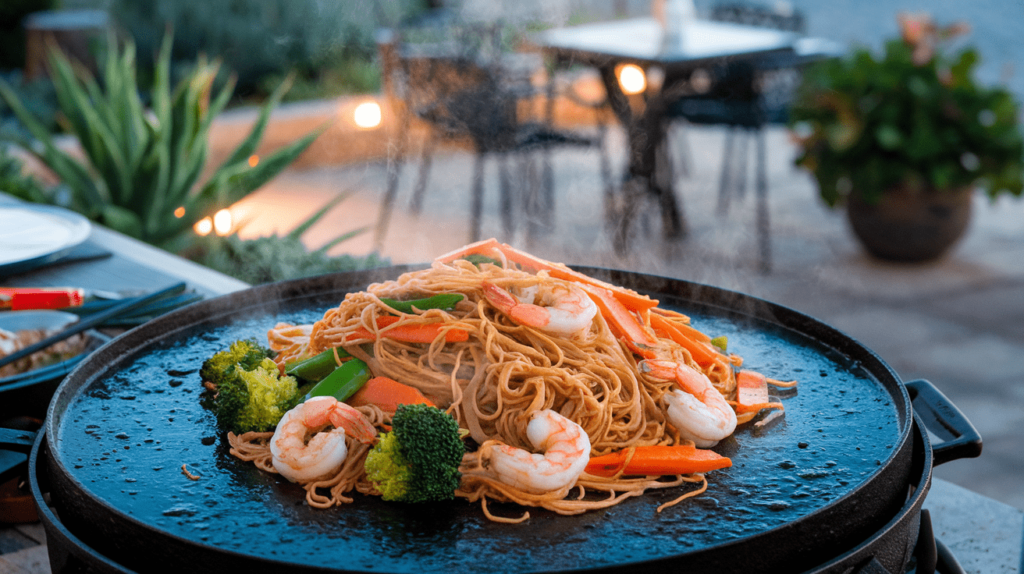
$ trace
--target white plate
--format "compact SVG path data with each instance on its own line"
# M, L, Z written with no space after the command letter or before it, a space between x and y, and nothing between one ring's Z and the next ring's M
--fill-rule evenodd
M89 221L79 214L57 207L41 205L26 204L22 205L0 205L0 276L22 271L57 259L88 238L91 228Z

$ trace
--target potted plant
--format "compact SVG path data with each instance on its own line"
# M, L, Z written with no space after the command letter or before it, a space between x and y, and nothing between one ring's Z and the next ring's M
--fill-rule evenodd
M951 39L967 31L964 23L939 28L926 15L899 15L901 37L887 42L881 58L866 49L857 49L847 57L820 63L807 71L791 111L791 125L801 150L796 162L816 177L822 199L830 206L844 204L854 232L870 253L887 260L924 261L943 255L968 228L973 190L983 189L992 200L1002 194L1021 195L1024 184L1024 140L1018 125L1018 104L1006 89L978 85L972 74L979 57L970 46L952 52L944 49Z

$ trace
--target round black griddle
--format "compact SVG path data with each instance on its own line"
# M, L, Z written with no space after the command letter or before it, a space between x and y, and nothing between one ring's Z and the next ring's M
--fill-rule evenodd
M796 395L785 399L786 418L763 429L748 424L714 449L733 459L733 468L710 473L708 492L658 514L655 507L684 493L685 487L654 492L602 511L567 518L534 508L527 524L506 525L487 522L478 506L461 501L424 505L400 505L357 494L355 503L326 511L306 507L302 489L232 457L211 415L199 406L201 361L239 338L261 337L278 321L313 322L348 293L407 270L395 268L273 284L199 303L156 320L113 341L85 360L58 390L47 418L49 484L64 523L90 546L130 568L145 571L155 564L201 572L245 568L249 570L416 572L626 571L639 568L684 567L696 571L735 572L750 570L801 571L851 549L882 527L906 503L911 464L911 408L907 392L893 371L874 354L845 335L804 315L748 296L686 282L638 274L582 268L584 272L655 296L664 306L690 314L696 327L714 336L728 335L730 350L744 357L746 368L801 381ZM494 513L518 517L523 510L512 505L490 505ZM181 472L182 463L202 478L193 482Z

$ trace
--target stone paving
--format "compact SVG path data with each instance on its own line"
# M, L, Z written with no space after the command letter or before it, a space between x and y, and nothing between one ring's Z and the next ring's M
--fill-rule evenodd
M604 190L596 151L557 151L552 156L557 188L553 231L531 236L520 213L512 233L504 233L499 211L496 160L487 162L484 237L495 237L553 260L641 271L701 282L748 293L800 310L839 328L874 350L906 380L928 378L966 413L984 437L984 453L979 459L953 462L937 468L935 475L1024 510L1024 450L1018 445L1024 426L1024 232L1024 201L1006 197L994 203L978 196L969 233L948 256L936 262L912 265L884 263L864 254L848 229L843 212L826 209L818 198L812 178L792 166L794 150L783 129L770 130L767 137L773 273L758 273L753 190L733 201L726 216L717 216L715 209L725 131L711 128L679 128L671 134L678 165L677 192L685 207L690 233L686 240L668 243L660 239L655 212L646 217L627 257L616 256L603 222ZM236 215L248 220L243 237L289 230L336 194L345 190L353 192L304 237L313 248L348 230L376 224L385 173L383 162L336 168L288 172L236 207ZM440 150L434 160L422 214L414 217L407 208L416 168L415 161L404 169L397 205L381 252L395 263L424 262L467 242L472 156L460 150ZM606 140L615 178L620 178L625 145L622 134L613 130ZM336 247L333 251L357 254L373 251L372 230ZM509 162L514 181L522 183L528 173L521 164Z

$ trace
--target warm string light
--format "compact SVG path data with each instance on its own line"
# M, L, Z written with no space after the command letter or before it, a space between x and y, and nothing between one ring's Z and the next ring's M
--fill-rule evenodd
M641 93L645 91L647 86L647 80L644 72L639 66L632 64L625 64L619 69L618 78L620 86L624 94L629 95L633 95Z
M213 220L209 217L207 217L195 223L194 230L197 235L204 236L208 235L213 229Z
M353 114L353 120L358 127L365 129L371 129L380 126L382 119L382 112L379 104L375 102L365 102L356 107Z
M248 165L253 168L257 166L259 164L260 158L258 155L254 154L248 158Z
M227 209L222 209L215 214L213 221L214 229L219 236L226 236L232 231L232 213Z
M215 231L218 236L226 236L230 234L233 228L233 217L229 209L221 209L212 217L206 217L196 223L193 228L196 234L201 236L205 236Z
M176 209L175 208L174 214L177 219L183 218L186 212L185 207L181 206Z

